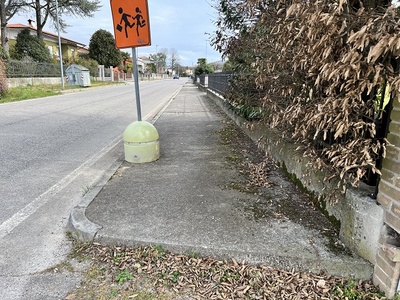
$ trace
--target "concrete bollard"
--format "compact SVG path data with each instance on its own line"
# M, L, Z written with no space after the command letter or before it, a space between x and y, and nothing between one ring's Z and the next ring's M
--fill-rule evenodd
M156 160L160 158L159 140L159 136L157 131L155 127L150 123L146 121L135 121L129 125L125 130L123 135L125 156L125 161L133 163L142 163L151 162Z

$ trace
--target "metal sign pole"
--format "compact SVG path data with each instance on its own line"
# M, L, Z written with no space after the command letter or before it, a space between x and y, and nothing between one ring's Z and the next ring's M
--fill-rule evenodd
M147 0L110 0L114 27L115 43L116 48L132 48L133 73L135 82L135 87L137 114L137 120L128 125L123 134L125 158L126 162L139 163L143 163L155 161L160 158L159 136L155 127L150 123L146 121L142 121L141 110L139 84L139 76L137 52L136 47L151 45ZM135 12L134 21L130 20L131 15L126 12ZM135 29L132 28L136 25Z
M137 117L138 121L141 121L142 120L141 111L140 96L139 87L139 78L137 60L137 54L136 47L132 47L132 52L133 64L133 68L135 84L136 103L137 109Z

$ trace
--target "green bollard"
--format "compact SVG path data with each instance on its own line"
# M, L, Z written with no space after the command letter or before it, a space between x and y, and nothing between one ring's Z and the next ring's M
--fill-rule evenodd
M160 155L159 140L159 136L157 131L155 127L150 123L146 121L135 121L129 125L125 130L123 135L125 156L125 161L133 163L142 163L151 162L159 159Z

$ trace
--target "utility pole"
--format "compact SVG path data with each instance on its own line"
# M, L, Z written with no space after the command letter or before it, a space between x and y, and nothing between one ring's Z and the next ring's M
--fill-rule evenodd
M56 18L58 35L58 39L59 57L60 63L61 77L61 81L62 89L64 89L64 78L63 65L62 50L61 46L60 29L59 17L58 6L58 0L55 1L56 7Z

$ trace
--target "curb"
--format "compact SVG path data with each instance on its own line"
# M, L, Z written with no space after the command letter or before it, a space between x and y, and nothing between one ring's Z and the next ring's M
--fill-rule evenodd
M119 158L112 164L110 168L105 171L100 177L93 188L82 198L79 204L73 208L70 214L68 221L67 227L71 233L74 238L83 242L89 242L93 241L97 234L103 227L91 221L87 218L85 213L86 209L95 198L102 189L121 165L123 163L123 159Z
M75 206L72 211L69 218L67 228L69 228L73 238L78 240L82 242L92 242L100 229L103 227L90 221L86 218L85 213L86 207L80 206Z

